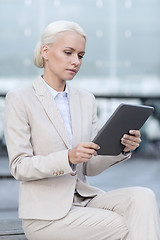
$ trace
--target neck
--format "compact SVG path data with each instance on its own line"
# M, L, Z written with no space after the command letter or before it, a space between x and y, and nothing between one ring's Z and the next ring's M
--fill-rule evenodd
M67 81L61 80L61 81L57 79L57 81L51 77L49 76L44 72L43 77L44 81L52 88L58 92L63 92L65 90L66 82Z

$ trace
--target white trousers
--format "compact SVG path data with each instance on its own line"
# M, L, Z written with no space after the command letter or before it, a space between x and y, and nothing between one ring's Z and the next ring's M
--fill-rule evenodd
M28 240L100 240L160 240L160 233L159 212L154 194L149 188L135 187L131 187L129 188L124 188L107 192L92 199L84 206L86 200L81 202L76 200L67 216L59 220L54 221L38 220L22 220L22 223L24 231Z

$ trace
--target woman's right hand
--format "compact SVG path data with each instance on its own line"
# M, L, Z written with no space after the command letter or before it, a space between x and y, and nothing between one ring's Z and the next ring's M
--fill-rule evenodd
M99 145L96 144L92 142L84 142L77 145L77 146L72 149L69 150L68 153L69 162L72 164L77 164L82 162L86 162L90 160L89 159L94 155L95 157L97 154L97 150L100 148Z

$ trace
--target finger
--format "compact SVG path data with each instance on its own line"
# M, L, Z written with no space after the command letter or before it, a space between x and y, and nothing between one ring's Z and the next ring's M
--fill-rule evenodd
M129 133L137 137L141 137L141 134L139 130L130 130Z
M140 144L141 140L142 139L137 138L131 139L123 138L122 137L121 142L123 142L123 144L135 145Z
M93 154L94 155L96 156L97 155L97 151L93 149L88 148L80 146L76 149L76 157L78 158L83 157L87 157L91 158Z
M94 149L86 148L83 148L83 153L90 154L90 155L94 155L98 152Z
M100 146L98 144L91 142L87 142L85 143L81 143L84 148L95 149L96 150L100 149Z
M92 154L83 153L82 155L81 153L81 159L85 158L86 159L90 159L92 156Z
M138 146L139 147L140 144L137 142L126 140L128 141L124 140L120 142L122 143L122 144L127 147L131 150L135 150Z
M89 161L91 159L92 155L90 154L83 154L79 155L78 157L78 154L76 160L78 163L85 162Z
M125 134L122 138L121 140L127 140L125 141L130 140L131 141L140 143L141 141L140 137L128 135L129 134Z
M85 145L85 147L81 145L79 145L76 150L77 154L86 154L95 155L96 154L96 150L92 148L87 148Z

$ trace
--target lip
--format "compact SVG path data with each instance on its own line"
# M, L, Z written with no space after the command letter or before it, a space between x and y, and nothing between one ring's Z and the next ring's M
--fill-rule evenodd
M65 69L68 71L75 74L77 73L76 69Z

